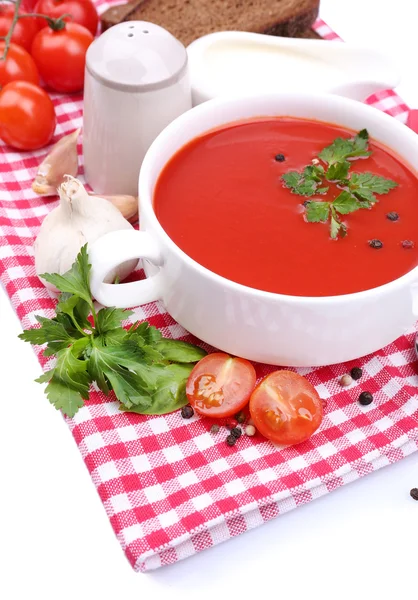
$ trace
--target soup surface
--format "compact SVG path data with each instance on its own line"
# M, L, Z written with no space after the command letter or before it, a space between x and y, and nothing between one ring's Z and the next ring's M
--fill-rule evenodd
M234 124L211 132L193 140L177 152L164 168L157 182L154 197L154 207L159 222L170 237L183 251L200 264L225 278L261 290L297 296L322 296L346 294L376 287L400 277L418 264L418 178L398 158L372 140L369 144L370 157L351 161L351 171L372 173L395 181L400 185L386 194L378 196L379 201L369 209L362 209L340 217L347 227L346 238L331 239L329 223L311 223L306 221L304 202L308 198L293 194L284 185L280 177L290 170L301 170L337 137L352 138L353 132L323 123L284 118L269 118ZM332 201L340 192L336 185L325 182L330 188L327 194L308 199ZM392 222L386 215L394 210L400 217ZM383 247L370 246L371 239L382 241ZM281 162L274 157L281 153L285 159Z

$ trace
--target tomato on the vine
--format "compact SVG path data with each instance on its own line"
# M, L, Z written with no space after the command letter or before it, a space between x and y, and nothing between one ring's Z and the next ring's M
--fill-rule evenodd
M37 68L32 58L28 52L18 45L11 43L8 50L6 60L0 60L0 87L4 86L9 82L17 80L28 81L38 85L39 83L39 76ZM3 55L5 48L5 42L1 41L0 44L0 56Z
M63 93L69 93L81 91L84 86L84 73L86 52L93 39L93 35L84 27L75 23L65 23L64 28L55 31L50 27L43 28L36 35L32 45L32 56L38 68L41 77L49 88L55 91Z
M199 414L216 418L228 417L237 413L247 404L256 382L256 374L253 365L245 359L233 357L221 352L217 352L208 355L197 363L191 372L186 385L186 394L190 403Z
M34 12L38 14L46 15L52 18L58 18L64 15L70 15L63 20L79 24L85 27L95 36L98 24L98 14L94 4L91 0L38 0ZM46 25L45 20L43 24L39 18L41 28Z
M268 439L279 444L297 444L307 439L314 433L321 423L323 415L323 408L322 401L317 392L307 379L294 372L286 370L280 370L270 374L261 381L251 395L249 406L251 417L257 430Z
M56 124L56 117L53 103L45 91L32 83L23 81L13 81L5 86L0 92L0 138L7 144L14 148L21 150L34 150L45 146L51 139L54 133Z
M26 18L21 18L16 22L11 39L12 42L22 47L30 53L32 42L39 29L37 19L32 17L24 17ZM5 37L9 31L14 15L15 9L14 5L10 3L11 4L0 4L0 36ZM22 10L19 10L19 14L22 14Z

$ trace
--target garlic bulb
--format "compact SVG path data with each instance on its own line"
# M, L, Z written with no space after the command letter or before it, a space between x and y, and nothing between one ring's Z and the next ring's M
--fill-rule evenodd
M60 204L46 216L42 224L34 245L35 263L35 269L38 276L45 273L57 273L62 274L71 268L81 247L86 243L90 243L108 232L126 229L133 229L132 225L122 216L118 209L107 200L100 197L89 196L81 182L70 175L65 175L65 181L58 188ZM117 276L121 281L134 270L138 261L132 259L122 264L116 269L111 271L106 278L106 282L113 282ZM54 287L41 279L47 288L56 291Z
M112 195L110 196L97 194L93 193L89 193L89 196L96 197L100 197L105 199L112 203L121 213L124 217L126 219L132 223L136 223L138 219L138 198L134 196L126 195Z
M32 188L35 193L46 196L52 195L56 195L58 186L64 181L64 175L68 174L75 177L78 172L78 164L77 141L81 129L77 130L61 138L54 146L38 168L36 176L32 184Z

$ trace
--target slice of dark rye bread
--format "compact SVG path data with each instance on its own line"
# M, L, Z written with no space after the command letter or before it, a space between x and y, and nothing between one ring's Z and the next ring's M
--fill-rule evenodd
M217 31L235 30L291 37L311 36L307 32L317 17L319 8L319 0L133 0L129 3L112 7L101 15L102 31L123 21L141 20L158 24L169 31L186 46L199 37Z

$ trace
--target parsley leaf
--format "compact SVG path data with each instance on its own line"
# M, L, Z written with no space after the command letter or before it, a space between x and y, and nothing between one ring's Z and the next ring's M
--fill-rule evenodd
M186 363L197 362L206 355L206 352L202 349L183 341L163 338L155 344L155 349L160 352L165 360L167 360L179 363Z
M93 301L91 297L89 285L89 275L91 267L88 262L87 245L86 243L81 249L77 257L70 270L63 275L57 274L45 274L41 275L41 278L55 286L59 291L73 294L86 301L89 306L93 307Z
M336 138L333 143L321 151L318 156L321 159L330 166L343 161L351 157L368 157L372 152L367 151L369 135L366 129L362 129L353 139Z
M185 388L187 377L196 362L207 353L203 350L185 342L165 339L159 330L145 322L137 322L125 329L121 325L133 312L112 307L99 310L96 314L89 286L89 274L90 270L86 246L83 246L70 270L62 275L48 273L43 277L62 291L56 307L56 315L53 319L37 316L40 327L24 331L19 337L23 340L36 345L46 344L44 355L49 356L56 355L56 365L37 379L38 383L48 383L45 392L50 402L68 416L72 417L88 398L90 386L94 381L106 396L113 392L125 410L133 410L142 414L163 414L171 412L186 403ZM87 319L91 310L95 324Z
M320 165L309 165L304 168L302 172L292 171L284 174L281 178L287 188L291 189L291 192L295 194L309 197L318 193L326 193L328 188L318 188L318 184L322 181L321 177L324 173L324 168Z
M330 165L326 173L326 179L330 181L340 181L346 179L349 171L350 165L349 161L343 160L344 161Z
M375 175L369 172L359 173L353 172L348 182L349 189L357 195L358 193L362 198L371 199L366 195L371 193L386 194L392 189L393 189L399 185L397 183L389 179ZM375 200L372 201L376 201L375 197L371 194Z
M322 202L310 201L306 207L306 218L308 222L325 222L329 219L330 206L330 202Z
M358 200L348 191L342 191L332 203L333 210L343 215L351 213L359 209L360 207Z
M121 327L121 322L126 319L134 313L132 311L112 307L108 308L103 308L97 312L96 328L102 334Z

